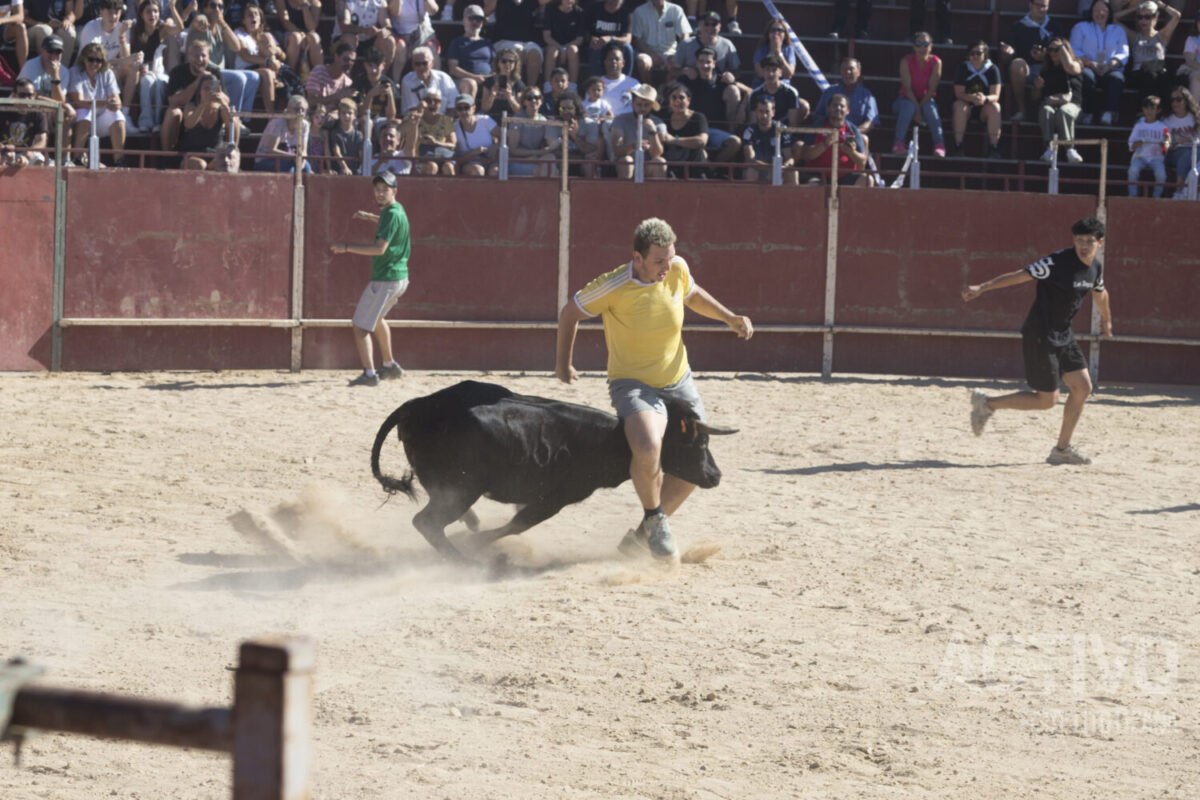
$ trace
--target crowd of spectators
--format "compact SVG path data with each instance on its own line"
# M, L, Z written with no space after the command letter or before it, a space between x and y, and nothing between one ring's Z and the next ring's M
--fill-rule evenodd
M1168 167L1180 184L1190 169L1200 87L1200 31L1192 26L1176 70L1172 39L1182 19L1179 9L1151 0L1080 0L1077 8L1052 8L1052 0L1028 0L1028 11L997 44L975 40L949 65L935 49L952 45L950 3L935 3L936 37L924 30L925 4L911 4L910 46L887 83L894 130L877 135L881 107L858 58L841 59L838 79L815 99L788 22L768 16L747 65L739 58L737 2L649 0L491 0L447 10L432 0L256 0L0 0L0 39L10 44L20 79L12 88L16 99L38 98L61 104L75 161L85 163L88 137L101 136L114 166L131 165L124 150L156 148L171 154L152 163L187 169L236 169L243 138L255 170L352 174L387 169L404 174L482 177L497 174L497 147L504 133L511 159L509 175L555 175L564 137L574 173L631 178L640 148L646 177L768 179L777 152L787 184L819 179L835 167L847 182L872 186L872 154L903 156L914 124L928 130L933 156L1004 158L1004 122L1038 124L1047 161L1055 139L1074 140L1077 125L1124 126L1131 154L1130 181L1152 171L1155 195L1163 194ZM0 115L0 144L9 163L41 163L54 130L44 115L22 109ZM856 0L853 26L861 48L870 48L870 0ZM834 40L846 35L852 7L848 0L833 3ZM461 34L439 38L433 21L450 19L461 18ZM1137 94L1141 114L1121 119L1123 94ZM244 116L253 110L288 114L270 121ZM981 148L968 144L972 124L979 124ZM1070 164L1084 161L1075 147L1061 151ZM952 142L947 143L941 115L950 112ZM804 126L837 131L804 133Z

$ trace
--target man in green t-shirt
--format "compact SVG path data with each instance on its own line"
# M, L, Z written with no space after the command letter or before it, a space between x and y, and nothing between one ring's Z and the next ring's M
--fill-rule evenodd
M379 222L374 241L368 244L331 243L331 250L333 254L348 253L372 256L371 280L361 297L353 317L353 329L360 358L364 372L350 382L350 386L378 386L381 379L401 378L405 372L393 359L389 328L384 317L408 287L408 261L410 253L409 225L404 209L396 200L396 175L388 171L375 176L373 182L375 198L380 210L378 215L365 211L357 211L352 218ZM373 331L378 343L382 364L379 372L375 372L370 335Z

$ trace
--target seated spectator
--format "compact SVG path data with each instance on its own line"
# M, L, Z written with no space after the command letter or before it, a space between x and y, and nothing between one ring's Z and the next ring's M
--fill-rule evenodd
M306 157L313 173L324 174L331 172L326 148L326 134L329 128L337 125L337 114L331 114L321 105L311 106L308 112L308 129Z
M29 42L25 22L24 8L21 0L3 0L0 4L0 42L11 42L15 50L16 68L21 69L27 61L29 52Z
M565 134L567 140L568 158L574 165L572 172L577 168L580 177L590 178L596 176L596 162L600 154L601 133L599 125L595 122L587 119L582 115L582 100L573 92L567 92L559 100L556 117L567 124L560 135Z
M542 3L531 0L484 0L484 13L488 16L494 15L493 39L497 53L507 49L515 51L523 60L522 73L529 78L530 86L535 85L542 73L543 56L542 37L538 29L540 24Z
M669 176L695 178L703 173L680 166L673 166L671 162L703 163L707 160L706 147L709 137L707 120L703 114L690 108L691 92L686 86L680 83L669 84L666 90L669 112L663 119L665 130L662 134L664 157L669 164L667 172Z
M371 172L373 176L389 170L397 175L407 175L411 173L412 165L411 159L417 148L417 132L418 120L422 113L421 109L415 109L401 120L387 120L380 129L378 146Z
M1128 142L1132 157L1128 172L1128 196L1135 197L1139 194L1137 184L1144 170L1149 169L1153 171L1155 183L1152 195L1157 198L1162 197L1166 180L1165 152L1169 146L1169 130L1158 118L1160 99L1152 95L1145 98L1142 102L1143 117L1136 122L1131 131Z
M797 127L808 117L810 109L809 104L799 96L798 91L790 84L782 81L782 65L777 56L767 55L759 66L765 78L763 85L751 94L749 105L753 109L756 105L757 97L766 95L772 98L776 121L786 126Z
M379 127L385 120L393 120L398 117L397 104L397 90L390 78L384 72L382 55L372 48L364 54L363 71L354 78L352 85L354 92L353 98L342 98L355 100L359 115L369 117L372 121L372 136L377 136Z
M1130 49L1130 60L1126 70L1127 83L1138 92L1139 100L1151 95L1161 98L1169 96L1173 79L1166 65L1166 49L1181 18L1180 11L1168 5L1161 5L1153 0L1145 0L1132 7L1127 7L1115 15L1115 19L1125 25ZM1157 21L1160 9L1168 15L1168 21L1159 28ZM1130 15L1135 21L1133 25L1129 24Z
M242 51L242 43L223 16L224 0L200 0L201 9L210 22L205 38L210 46L210 63L220 70L222 85L235 112L251 112L262 80L255 70L242 70L235 68L235 56ZM192 40L194 34L190 31L187 39Z
M535 126L521 125L518 120L525 119L546 120L539 110L542 99L540 90L529 86L522 95L522 111L515 116L516 121L509 125L507 139L510 158L524 159L524 163L510 163L508 170L510 175L545 177L552 175L556 152L561 147L561 139L557 128L549 126Z
M40 51L46 38L52 36L57 36L62 44L64 64L70 64L77 38L74 25L76 12L75 3L69 0L25 0L22 7L28 42L27 53L35 54Z
M167 111L163 118L161 144L164 151L175 152L180 128L182 124L184 108L197 96L200 84L205 75L211 74L219 78L221 72L209 63L210 46L205 40L196 40L187 49L187 61L171 70L168 76L167 93Z
M1000 97L1002 85L999 68L988 58L988 46L984 41L979 41L969 46L968 60L959 64L954 83L955 101L953 107L954 149L952 155L963 157L963 140L969 119L980 119L986 126L988 143L985 158L1002 158L998 145L1001 131Z
M900 62L900 93L893 105L893 111L897 116L896 131L892 151L896 154L904 154L907 150L906 143L909 127L914 120L919 124L923 121L928 125L933 143L933 153L939 157L945 157L946 153L942 124L936 102L937 88L942 76L942 60L932 53L932 38L928 32L919 31L913 35L913 52L905 56Z
M673 80L675 76L670 60L675 53L679 42L692 34L693 30L680 6L665 0L649 0L634 10L631 16L631 28L633 45L638 54L636 58L637 75L643 84L651 83L652 72L665 73L666 80Z
M240 171L241 154L236 143L226 141L218 145L214 153L213 159L209 162L207 170L211 172L217 172L235 174Z
M615 44L621 48L624 65L623 70L627 76L632 72L635 57L632 45L632 24L631 20L632 8L625 0L593 0L585 10L585 24L588 35L588 67L590 76L600 76L604 71L603 58L609 44Z
M701 48L707 48L713 51L716 59L716 70L726 84L736 82L736 75L741 65L736 48L731 40L720 35L721 25L720 13L709 11L701 15L697 24L695 35L681 41L669 59L674 75L681 73L688 78L695 78L697 74L696 65L696 55Z
M301 76L306 76L310 70L324 63L324 50L318 28L320 19L321 5L320 0L274 0L278 23L277 27L283 36L287 65Z
M1075 136L1075 122L1081 111L1080 99L1082 94L1082 63L1075 57L1068 42L1057 36L1046 45L1046 61L1034 83L1042 98L1038 114L1038 119L1046 149L1041 159L1051 161L1052 151L1049 145L1056 132L1060 140L1073 140ZM1066 158L1073 163L1079 163L1084 160L1072 145L1066 152Z
M457 146L454 120L449 116L439 112L443 99L437 87L430 87L424 90L421 100L422 113L418 120L418 156L439 160L422 161L418 163L419 174L452 176L456 173L454 159Z
M492 63L495 57L495 51L491 43L481 35L485 22L485 18L482 7L478 5L470 5L465 9L462 21L464 33L452 40L447 51L446 72L456 80L459 92L475 98L484 81L492 72Z
M160 0L141 0L137 7L137 19L130 32L130 51L140 57L141 67L139 73L139 117L137 127L130 126L126 132L133 136L137 130L149 133L159 130L165 109L167 78L164 66L164 55L167 40L179 33L172 20L161 21Z
M324 131L325 151L329 159L329 173L342 175L352 175L360 172L364 139L362 131L357 123L357 105L353 99L343 98L338 104L337 123Z
M289 99L286 109L287 117L279 117L271 119L264 130L257 146L254 167L254 171L277 172L294 172L296 168L296 157L302 133L302 121L308 118L309 104L304 97L297 95ZM308 159L301 159L303 173L309 173L313 171Z
M400 111L402 115L419 107L421 100L430 89L436 89L443 100L452 104L459 92L454 81L447 73L434 68L434 55L432 49L424 45L414 49L411 56L412 70L399 82L401 103Z
M255 0L249 0L244 7L241 28L235 33L242 44L242 49L237 55L235 63L238 70L251 70L257 72L260 78L261 95L264 109L268 111L274 111L276 103L276 86L278 75L286 60L286 54L279 46L277 41L264 27L264 12Z
M761 66L762 59L769 55L775 56L779 60L782 81L790 82L795 74L798 54L791 43L787 28L781 20L771 19L766 25L761 39L753 54L753 60L756 76L752 83L752 89L760 88L765 79Z
M715 54L711 50L702 49L697 54L697 78L693 80L684 79L682 83L691 91L690 107L704 115L708 123L708 138L707 149L710 161L723 162L732 162L741 150L741 141L730 132L729 123L738 116L741 96L737 88L721 82L716 72Z
M131 107L136 93L139 74L142 63L141 54L131 54L129 36L133 21L120 19L125 7L123 0L101 0L99 8L100 16L86 24L79 33L78 40L81 46L95 42L104 46L107 66L113 71L121 88L122 106ZM134 130L134 135L141 132Z
M432 16L437 14L439 7L435 0L389 0L389 12L391 19L392 29L396 42L396 53L392 63L392 78L398 84L408 60L415 55L416 50L421 47L429 48L432 69L440 69L440 46L432 22Z
M354 47L358 56L373 48L381 54L385 67L390 66L396 56L397 42L391 27L387 0L336 0L335 22L332 35L334 44L347 43Z
M1024 120L1026 116L1026 91L1028 82L1037 78L1045 59L1045 47L1051 39L1060 35L1058 25L1049 15L1050 0L1029 0L1029 11L1027 15L1013 24L1010 33L1010 43L1000 42L1000 55L1002 63L1007 58L1011 92L1017 111L1010 117L1014 121Z
M33 148L46 148L48 139L46 115L35 108L9 107L0 112L0 166L24 166L45 164L47 159L43 153L29 150ZM32 81L19 77L14 84L13 100L34 100L37 95Z
M38 58L28 60L20 71L19 77L31 81L39 99L51 100L62 105L64 113L64 125L69 128L74 125L75 112L67 97L70 86L70 71L63 63L64 44L56 34L42 39Z
M557 0L546 5L543 35L544 43L544 63L545 81L550 81L552 71L556 68L566 68L570 83L577 83L579 74L579 60L586 30L586 22L583 11L578 6L576 0Z
M635 173L634 153L638 146L639 116L641 120L641 148L644 154L644 173L646 177L664 177L666 173L663 140L666 128L662 121L652 114L660 110L655 89L647 84L639 84L632 91L632 111L616 116L611 125L612 149L618 179L632 179Z
M330 64L317 66L310 73L305 85L306 98L310 106L320 104L329 109L336 108L338 102L345 97L352 97L356 92L351 75L357 56L354 46L343 41L334 48L334 58Z
M935 23L937 35L937 41L941 44L949 45L953 43L951 35L952 28L951 21L951 4L949 0L937 0L935 7ZM925 28L926 5L925 0L913 0L910 4L910 35Z
M744 161L748 165L743 174L743 179L752 182L771 180L771 167L775 152L776 119L773 96L766 94L755 94L753 101L753 121L742 133L742 149ZM790 133L780 132L780 151L784 166L783 179L785 184L798 185L798 177L793 152L793 139Z
M97 41L82 46L79 63L72 69L68 97L75 109L76 119L74 126L74 147L78 149L85 148L94 126L98 138L110 137L114 156L114 166L123 166L123 150L126 136L125 121L116 76L108 66L104 46ZM96 102L96 120L91 119L91 102L94 98ZM92 169L99 164L91 164Z
M521 79L521 60L518 51L506 48L498 52L494 73L483 82L479 109L499 123L504 113L513 116L521 109L519 98L527 86Z
M594 76L587 79L583 85L584 97L582 101L582 114L584 118L598 123L611 121L615 116L612 106L604 97L605 82L598 76Z
M1170 147L1166 157L1167 164L1178 179L1174 196L1180 199L1188 176L1194 165L1192 159L1192 145L1200 136L1200 105L1190 91L1184 87L1175 87L1170 96L1171 112L1164 117L1164 127L1168 128Z
M849 119L849 102L845 95L834 94L824 110L825 121L822 126L836 129L838 135L818 134L811 143L796 142L794 149L798 150L798 160L804 161L807 167L822 170L832 170L835 151L837 156L837 170L839 183L867 187L873 184L871 177L864 171L868 161L865 141L858 129Z
M1125 78L1124 70L1129 57L1129 47L1125 31L1120 25L1109 24L1110 12L1109 0L1094 0L1091 7L1091 20L1077 23L1072 29L1070 40L1073 52L1083 65L1083 113L1080 118L1081 124L1090 124L1098 112L1100 125L1112 125L1117 116Z
M849 14L850 0L834 0L835 12L833 27L829 34L830 38L837 39L845 36ZM868 37L868 29L872 6L871 0L856 0L856 11L855 38L864 39ZM827 103L823 102L818 105L818 109L827 108Z
M499 128L495 121L487 116L479 116L476 112L475 101L471 95L463 93L456 98L455 105L457 116L455 124L456 140L456 160L458 173L465 176L482 177L490 173L494 174L494 161Z
M222 90L219 78L210 74L205 74L201 78L198 92L184 109L177 150L181 155L181 168L188 170L203 170L208 169L219 146L228 138L236 141L237 123L232 111L230 100ZM235 135L229 138L225 135L226 130L232 130Z
M819 127L824 125L826 118L821 110L829 107L829 102L835 94L841 94L847 98L848 108L847 120L855 126L867 149L870 143L869 135L879 115L876 99L869 89L862 83L861 64L856 58L843 58L841 65L841 82L831 86L823 92L817 104L812 124Z
M559 67L553 70L549 79L543 87L544 96L541 111L546 117L552 117L557 115L558 102L562 96L568 93L576 94L576 85L569 80L569 72L564 68Z
M638 81L626 73L625 68L623 50L619 43L610 43L605 49L603 58L604 72L601 78L604 85L604 98L608 102L616 116L632 110L632 90L639 85Z
M1184 63L1178 68L1177 73L1178 82L1186 82L1193 97L1200 96L1200 16L1198 16L1195 23L1197 34L1187 37L1183 49Z
M731 35L739 36L743 34L738 20L738 0L724 0L726 15L725 30ZM698 17L698 11L701 4L699 0L684 0L684 5L689 23L695 24ZM708 0L704 0L706 7Z

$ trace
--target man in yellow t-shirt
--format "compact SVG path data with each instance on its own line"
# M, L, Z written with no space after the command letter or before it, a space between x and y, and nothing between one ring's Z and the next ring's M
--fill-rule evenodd
M655 557L673 560L679 558L667 520L696 487L661 470L661 447L667 424L665 397L684 402L703 420L704 407L693 383L681 334L685 306L702 315L726 323L740 338L748 339L754 334L750 318L733 313L694 282L685 261L675 255L675 233L665 221L652 217L637 225L632 261L591 281L562 308L558 328L555 375L568 384L578 377L571 360L579 321L601 316L608 350L607 372L611 399L621 421L632 452L630 476L646 514L634 537L644 539ZM628 536L621 549L631 543Z

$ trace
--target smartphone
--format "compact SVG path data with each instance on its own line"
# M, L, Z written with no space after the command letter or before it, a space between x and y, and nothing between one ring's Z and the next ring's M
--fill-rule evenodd
M497 78L497 89L507 91L509 87L509 77L506 75L499 75Z

